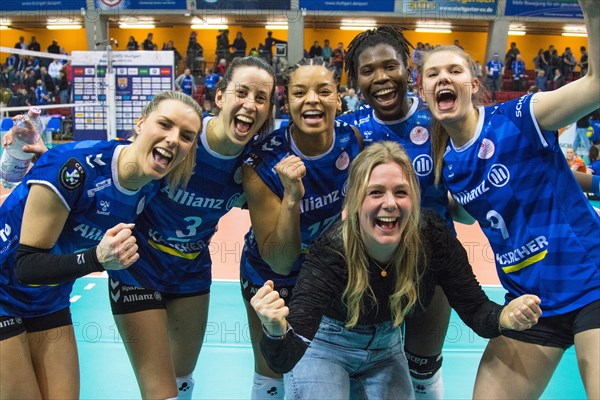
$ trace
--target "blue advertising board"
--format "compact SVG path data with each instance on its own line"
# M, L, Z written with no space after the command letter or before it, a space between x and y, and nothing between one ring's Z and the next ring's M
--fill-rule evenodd
M183 10L187 8L186 0L94 0L96 9L107 10L128 10L141 9L139 10L158 9Z
M393 12L394 10L395 0L356 0L352 1L344 0L299 0L299 6L301 9L314 10L350 11L388 12Z
M197 0L196 7L199 10L230 10L234 9L243 10L290 10L290 6L291 0Z
M583 18L583 15L578 3L577 0L507 0L505 15L510 16L529 16L536 17L559 18Z
M45 11L68 10L79 10L86 7L86 0L5 0L0 2L0 12L7 11Z
M498 0L403 0L403 5L402 10L407 16L428 14L435 15L436 18L447 18L464 19L470 16L495 16L497 12L497 6Z

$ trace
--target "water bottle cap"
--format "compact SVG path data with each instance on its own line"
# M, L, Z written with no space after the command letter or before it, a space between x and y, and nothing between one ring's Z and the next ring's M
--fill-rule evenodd
M41 109L37 107L30 107L29 112L28 110L28 115L31 117L36 117L36 118L40 116L41 114Z

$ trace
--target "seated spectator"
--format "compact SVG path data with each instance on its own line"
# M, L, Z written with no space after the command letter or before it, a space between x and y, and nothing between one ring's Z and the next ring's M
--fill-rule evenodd
M47 105L50 100L50 98L43 85L43 84L42 80L38 79L36 82L35 97L36 95L36 105ZM42 110L42 114L45 114L45 110Z
M527 83L527 78L525 72L525 64L521 58L521 54L516 54L516 58L512 63L512 67L513 91L522 91Z
M557 89L565 85L566 82L565 77L562 73L561 68L557 68L554 70L555 74L552 80L552 85L553 89Z
M566 150L566 159L568 164L572 171L580 172L584 173L588 173L586 165L583 159L580 158L575 152L574 148L569 146Z
M588 156L590 163L587 169L591 171L593 175L600 175L600 149L596 146L591 146L589 151Z
M206 68L205 81L206 99L210 101L214 101L216 91L218 82L223 78L218 74L214 73L211 68Z
M545 70L541 69L537 71L537 75L535 79L534 83L539 89L539 90L543 92L547 90L547 78L545 72Z
M60 77L60 71L62 70L63 66L59 59L55 59L49 64L48 69L48 74L54 81L54 83L57 83Z
M20 88L9 100L7 104L8 107L24 107L33 105L29 100L27 93L29 92L24 88ZM14 116L19 115L23 113L23 111L13 111L9 112L9 116L13 117Z
M181 91L189 96L191 96L195 93L196 89L196 84L194 78L191 74L190 68L185 68L184 73L178 76L175 81L175 89Z
M347 106L348 111L355 111L360 105L360 100L357 95L356 97L355 90L356 89L350 88L348 91L348 95L343 98Z

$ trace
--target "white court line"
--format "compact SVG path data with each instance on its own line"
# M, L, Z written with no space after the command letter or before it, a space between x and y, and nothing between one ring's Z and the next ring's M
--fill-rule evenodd
M70 298L70 303L74 303L78 301L81 297L80 295L76 295Z
M90 290L94 287L95 287L96 284L95 283L91 283L87 285L84 288L84 290Z

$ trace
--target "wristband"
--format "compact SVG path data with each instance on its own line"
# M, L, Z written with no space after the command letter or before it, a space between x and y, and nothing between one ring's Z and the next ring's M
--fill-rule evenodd
M273 335L269 333L264 324L261 324L263 332L263 333L267 338L271 340L280 341L284 339L289 331L291 330L291 328L287 322L287 320L284 331L285 332L281 335Z
M600 175L593 175L592 180L592 193L597 196L600 196Z

